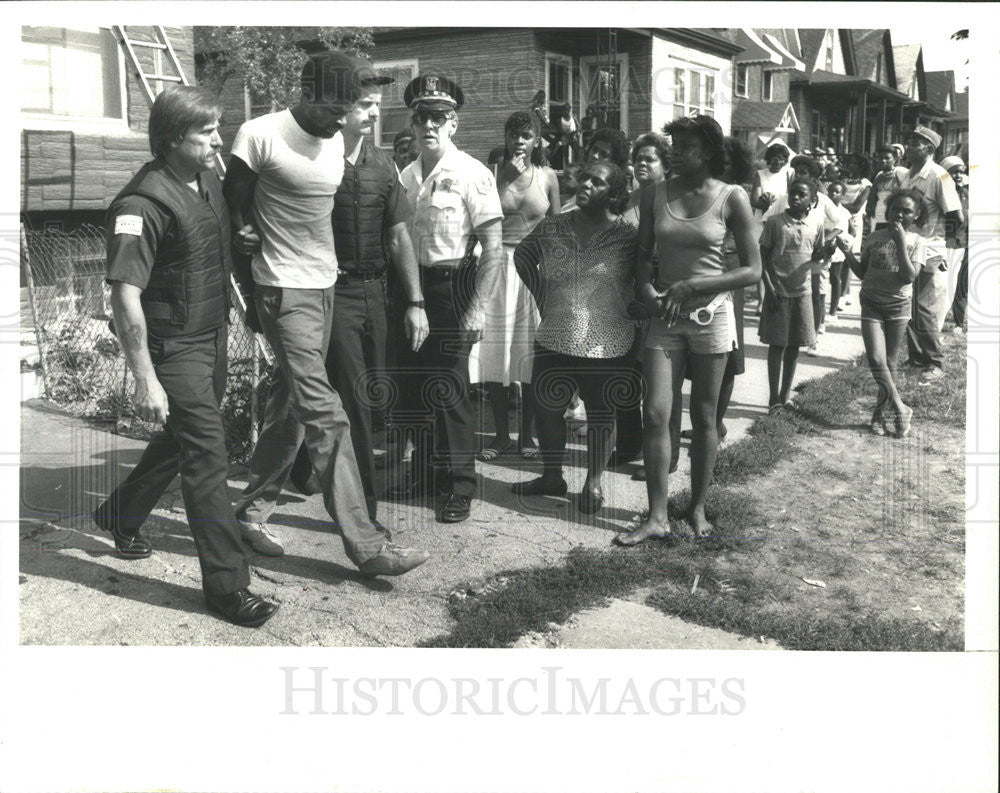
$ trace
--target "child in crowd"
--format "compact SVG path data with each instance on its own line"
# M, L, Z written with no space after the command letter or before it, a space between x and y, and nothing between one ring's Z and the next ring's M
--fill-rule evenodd
M897 437L904 438L909 432L913 409L903 404L895 382L897 360L911 312L912 282L925 263L926 247L923 238L909 229L915 223L920 223L923 210L922 196L918 191L898 189L889 196L886 205L887 228L873 230L862 251L860 261L852 253L850 243L837 239L837 245L844 254L852 270L862 281L860 297L862 334L869 366L878 388L878 397L870 423L871 431L877 435L885 435L886 406L891 406Z
M835 245L836 238L841 235L847 235L850 217L848 210L841 205L844 192L843 182L835 181L828 186L828 196L833 208L827 213L823 213L819 206L812 209L812 213L819 213L824 219L825 244L823 260L812 262L812 303L817 337L825 332L826 300L830 292L831 274L834 268L839 268L845 257ZM818 339L807 348L807 355L815 357L818 353ZM827 220L828 215L832 215L834 222Z
M812 262L823 259L825 238L822 215L809 211L817 201L817 187L814 179L797 177L789 184L787 209L780 214L772 215L765 223L760 240L765 296L759 330L760 341L768 345L769 413L774 414L784 407L791 408L790 394L800 346L809 346L815 342L811 289Z
M886 201L891 193L900 186L900 178L906 174L906 169L898 166L898 160L897 149L892 145L884 145L878 150L875 160L876 165L879 169L873 178L873 184L868 196L866 208L866 223L873 229L887 228L888 224L886 217Z
M851 221L851 212L842 204L847 189L842 181L831 182L831 192L827 195L832 206L827 209L832 223L827 223L828 251L831 251L828 272L829 282L830 308L826 318L832 323L837 321L837 317L840 310L839 299L843 284L846 268L844 255L830 238L834 228L852 243L852 249L856 248ZM837 186L836 197L833 192L833 185Z

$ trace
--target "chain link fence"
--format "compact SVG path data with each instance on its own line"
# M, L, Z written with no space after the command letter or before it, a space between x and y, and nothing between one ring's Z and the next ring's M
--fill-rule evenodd
M22 332L30 330L36 342L46 397L76 414L98 420L113 421L120 433L143 438L158 428L133 416L131 408L135 385L118 342L110 327L110 289L105 280L105 230L96 226L85 225L69 233L58 230L23 230L22 248ZM222 409L230 460L246 464L256 438L256 429L271 368L261 356L251 332L237 317L234 309L229 338L229 374Z

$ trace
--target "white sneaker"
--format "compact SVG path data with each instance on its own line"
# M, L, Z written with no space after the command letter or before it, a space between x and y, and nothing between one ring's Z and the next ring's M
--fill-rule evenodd
M818 346L815 342L807 348L806 353L808 356L815 357L819 356L818 350Z
M951 332L956 335L963 335L965 331L963 327L959 325L956 325Z
M250 522L238 520L242 539L256 552L268 556L280 556L284 555L284 549L277 537L269 528L266 523L256 522Z
M825 322L818 327L817 333L819 335L821 335L825 333Z

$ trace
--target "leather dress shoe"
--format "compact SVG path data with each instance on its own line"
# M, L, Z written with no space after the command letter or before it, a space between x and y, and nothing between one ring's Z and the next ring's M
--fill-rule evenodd
M450 523L454 523L461 522L469 518L471 510L471 497L452 493L445 504L442 508L440 518L441 522Z
M242 589L233 593L222 595L213 595L206 592L205 597L208 609L230 622L242 627L259 627L278 611L279 605L269 601L258 595L253 594L249 589Z
M390 576L397 576L405 573L421 565L429 559L429 554L425 551L417 549L401 547L385 541L377 555L359 565L359 570L369 576L385 575Z
M103 530L111 533L118 553L121 557L128 559L138 559L150 557L152 551L152 547L149 541L137 530L133 535L120 531L113 522L107 526L100 505L93 513L93 519L96 525Z
M532 480L514 483L511 488L512 492L518 495L534 495L565 496L568 490L567 482L561 478L557 481L546 481L544 477L539 477Z

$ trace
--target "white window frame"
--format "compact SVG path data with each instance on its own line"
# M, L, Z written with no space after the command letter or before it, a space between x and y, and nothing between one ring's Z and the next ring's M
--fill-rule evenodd
M252 117L252 111L253 103L251 94L248 86L244 85L243 89L244 107L244 120L250 120ZM275 112L277 108L273 100L270 104L270 112Z
M553 63L567 67L568 77L568 87L566 100L572 104L575 95L574 88L573 60L571 56L546 51L544 54L545 64L545 83L544 88L546 96L546 105L553 103L550 82L550 64ZM577 108L575 111L581 118L583 114L583 108Z
M684 106L683 116L690 116L695 112L700 113L704 110L708 109L712 111L712 117L718 118L720 104L718 100L717 91L721 84L722 71L717 69L677 58L670 58L670 65L674 72L674 79L671 83L670 89L672 93L669 104L673 114L675 105L680 104ZM691 92L691 82L690 75L694 71L700 75L701 95L701 104L695 106L690 104ZM676 97L673 93L676 82L676 74L678 70L685 72L685 95L683 104L676 102ZM714 86L712 105L704 104L706 77L712 77Z
M41 131L61 131L70 130L80 133L110 134L115 135L130 136L135 134L130 130L128 121L129 107L127 92L125 58L120 45L116 43L115 48L118 64L121 118L100 118L88 116L69 116L21 111L21 129ZM93 28L80 28L57 26L69 30L91 31ZM98 26L98 29L110 31L110 26Z
M373 61L372 65L377 70L391 68L410 67L412 76L415 77L419 74L419 59L413 58L411 59L385 60ZM379 117L375 124L372 138L372 142L375 146L391 152L391 143L387 146L382 145L382 117L380 112Z
M735 96L742 98L748 98L749 74L749 64L743 63L737 63L733 90ZM744 75L743 91L739 92L739 76L741 71L743 71Z
M591 82L591 77L599 62L599 55L588 55L580 57L580 83L578 87L579 103L578 101L580 119L584 117L587 104L587 89ZM622 80L620 100L621 131L628 135L629 89L629 70L627 53L619 53L616 60ZM601 56L600 61L606 61L606 57Z

